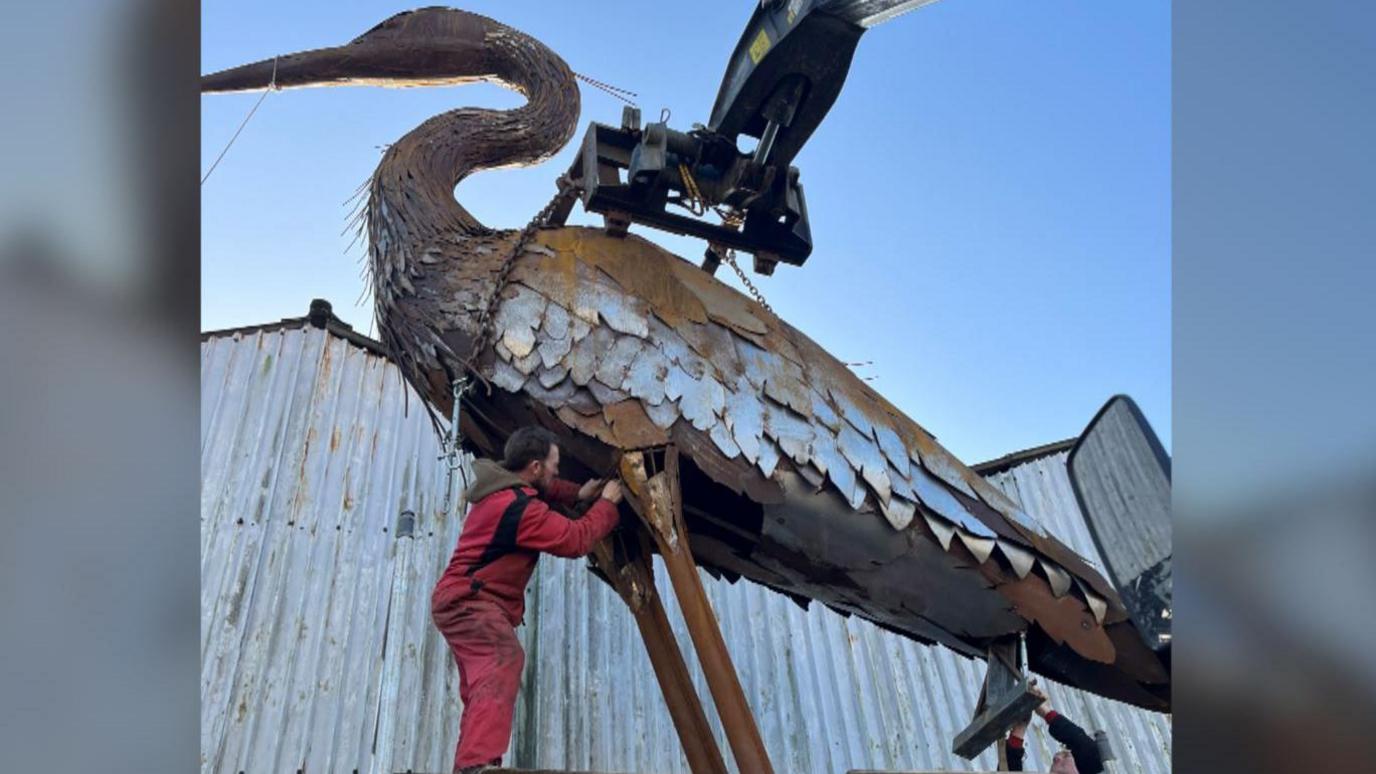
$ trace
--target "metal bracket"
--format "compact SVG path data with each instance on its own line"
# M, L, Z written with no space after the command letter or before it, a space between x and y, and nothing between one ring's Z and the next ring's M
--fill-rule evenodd
M605 215L610 233L622 236L631 222L678 234L695 237L755 255L756 265L771 273L778 262L801 266L813 250L804 194L796 167L759 169L749 157L704 135L680 133L660 124L615 127L592 122L567 176L581 188L584 209ZM695 190L711 203L731 207L745 214L738 228L668 211L674 202L690 200Z
M444 513L449 513L452 506L453 476L462 465L462 445L463 439L460 427L462 397L467 391L470 383L467 376L462 376L451 384L452 404L450 428L441 439L442 455L438 458L447 463L446 484L443 508Z
M996 640L988 649L988 668L980 699L971 723L956 736L952 752L971 761L994 743L1005 736L1012 725L1030 716L1041 701L1030 689L1030 680L1022 672L1024 656L1019 635Z

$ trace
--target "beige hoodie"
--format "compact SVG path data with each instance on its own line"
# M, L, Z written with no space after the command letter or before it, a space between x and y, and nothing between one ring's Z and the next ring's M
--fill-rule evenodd
M498 462L488 459L477 459L473 465L474 479L472 484L464 491L464 498L470 504L475 504L492 493L515 486L528 486L517 474L504 468Z

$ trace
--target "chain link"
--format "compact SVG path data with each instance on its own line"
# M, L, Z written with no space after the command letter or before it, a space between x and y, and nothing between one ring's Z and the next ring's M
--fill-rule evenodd
M459 426L462 399L474 383L467 377L470 373L490 389L490 385L473 364L473 360L481 354L491 341L493 312L518 257L523 254L528 243L538 230L548 225L550 216L564 202L578 194L581 188L565 175L561 175L556 182L559 189L549 202L534 216L520 232L512 249L497 273L492 289L479 314L477 336L469 355L463 359L463 370L451 384L452 406L450 429L441 439L442 460L447 460L450 479L460 465L462 437ZM449 508L449 492L447 487L445 509Z
M720 255L725 262L731 267L757 303L768 313L772 316L777 316L761 292L748 277L744 270L738 265L734 249L725 249Z
M441 438L442 455L438 458L447 463L446 482L443 507L443 512L447 514L451 512L454 474L462 467L462 454L461 450L462 438L460 427L462 397L468 388L469 380L466 376L462 376L452 384L452 407L450 428Z
M490 342L492 315L518 257L523 254L528 243L538 230L546 226L555 209L569 198L576 196L582 189L565 175L561 175L557 181L558 190L552 198L527 224L520 232L510 253L500 268L491 291L479 315L477 336L469 357L464 359L464 368L474 373L487 385L487 382L472 365L472 360L483 352Z
M702 193L689 168L681 163L679 169L690 205L689 210L696 215L704 214L710 206L722 220L724 227L738 231L744 221L744 215L729 206L712 206ZM725 247L718 244L711 244L712 249L730 266L757 303L772 316L777 316L761 292L738 265L734 249Z

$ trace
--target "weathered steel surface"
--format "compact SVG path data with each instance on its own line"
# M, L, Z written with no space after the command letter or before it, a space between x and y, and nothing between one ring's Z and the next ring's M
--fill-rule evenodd
M599 391L619 390L644 408L644 417L623 418L615 429L606 412L572 424L576 431L615 444L619 436L642 438L633 429L670 426L678 435L704 434L706 439L685 446L688 456L714 480L747 495L759 491L769 498L760 534L764 541L750 553L714 552L709 564L858 613L923 640L937 641L968 653L981 653L979 639L1018 632L1034 621L1049 634L1049 641L1033 640L1032 662L1039 669L1046 648L1059 648L1088 661L1114 664L1128 676L1115 686L1091 669L1050 673L1147 706L1165 707L1160 695L1144 692L1129 683L1161 679L1159 668L1139 651L1121 662L1104 626L1129 626L1111 588L1008 498L973 474L832 357L796 331L685 262L636 237L616 239L591 230L561 229L537 237L548 250L526 254L510 276L522 299L531 290L547 300L543 307L579 315L578 299L647 293L651 317L630 368L620 368L629 344L589 309L587 340L604 336L590 347L575 343L561 361L573 380ZM1033 586L1066 603L1038 612L1024 605ZM953 553L946 562L922 548L923 537ZM501 374L518 356L499 353L494 366ZM544 401L549 395L524 389L525 396ZM659 378L636 372L636 365L649 366ZM1091 620L1092 648L1081 627ZM962 557L989 571L974 572ZM545 404L557 411L564 407L556 400ZM748 500L735 508L750 512Z
M345 47L297 54L205 77L203 91L263 87L275 65L279 87L357 82L403 85L491 80L520 90L529 101L516 111L454 111L429 120L390 146L369 185L365 211L379 330L406 377L439 413L448 413L450 377L472 361L497 392L474 399L471 440L488 454L516 423L545 420L564 435L573 459L600 470L623 449L672 440L702 477L686 494L690 509L733 524L736 536L698 555L705 565L863 616L924 642L938 642L965 653L981 653L985 639L1028 630L1031 668L1094 691L1156 709L1168 708L1168 676L1155 656L1113 632L1131 627L1113 590L1071 550L1034 528L1015 503L952 457L923 430L808 338L695 266L633 236L621 239L588 229L548 229L515 256L516 233L487 231L452 199L453 186L474 170L540 161L564 144L577 126L578 94L571 72L558 56L530 37L480 16L454 10L428 9L394 16ZM494 345L475 352L481 309L494 290L501 290ZM1060 603L1034 614L1017 606L1012 589L1043 585ZM1035 555L1032 573L1022 573L1000 546ZM1100 635L1090 649L1078 632L1087 616ZM663 396L635 368L648 366L662 380ZM508 266L510 285L494 287Z
M753 583L716 580L703 574L703 582L773 763L778 770L821 773L859 769L882 771L935 771L994 770L996 761L992 750L969 763L950 753L950 743L972 716L985 664L940 648L928 648L855 617L845 618L819 604L803 609L785 597ZM532 702L521 710L533 725L536 755L521 762L574 770L592 768L687 772L672 736L672 727L629 617L616 614L619 599L571 562L541 562L536 581L543 611L538 627L524 634L552 656L535 679ZM1041 679L1055 707L1087 729L1106 729L1118 756L1115 770L1135 774L1166 774L1171 771L1171 718ZM1096 557L1069 488L1063 454L1000 473L991 481L1076 550ZM1027 770L1045 771L1058 744L1047 735L1044 724L1034 720L1027 738ZM678 639L687 643L688 632L675 598L666 594L665 606ZM648 731L623 740L602 740L599 730L616 728L641 723ZM697 691L706 696L706 679L694 653L685 652ZM726 741L713 707L707 706L716 739ZM569 705L569 700L591 686L597 698ZM669 580L658 558L654 570L662 590ZM651 738L668 738L656 746Z
M1109 734L1117 760L1114 765L1122 772L1170 772L1171 738L1171 718L1054 685L1046 686L1054 704L1087 729L1103 729ZM1066 467L1067 451L1063 448L1056 452L1027 461L989 476L987 480L1022 505L1024 509L1096 567L1102 566L1098 552L1075 498ZM1055 743L1043 734L1029 738L1029 746L1045 745L1039 758L1043 767L1050 766L1050 753L1056 749Z

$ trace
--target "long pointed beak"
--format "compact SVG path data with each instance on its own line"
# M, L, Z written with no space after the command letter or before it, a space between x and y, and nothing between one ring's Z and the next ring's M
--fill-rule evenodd
M366 57L351 56L347 46L318 49L267 59L201 76L201 93L220 93L259 90L275 84L279 88L288 88L321 85L344 85L361 75L366 75Z
M452 9L425 9L397 14L347 44L284 55L202 76L201 93L217 93L263 89L273 85L279 88L351 85L388 86L392 87L454 85L489 79L495 76L487 45L487 34L507 29L485 17Z

